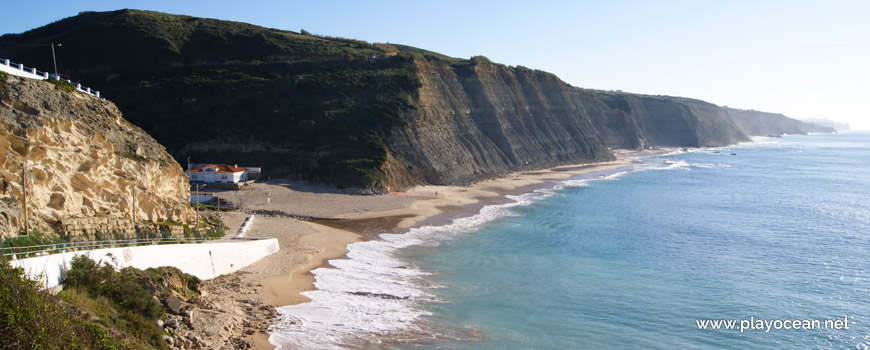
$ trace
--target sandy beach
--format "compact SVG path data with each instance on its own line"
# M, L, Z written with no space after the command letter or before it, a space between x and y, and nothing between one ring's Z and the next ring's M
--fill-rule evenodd
M619 160L604 163L577 165L513 174L503 178L483 181L467 187L451 186L419 186L404 192L366 196L338 193L322 187L286 180L252 184L240 190L210 193L239 210L222 213L229 233L233 234L250 214L256 215L247 236L272 236L278 238L281 250L235 273L205 282L202 289L204 298L219 310L204 310L198 313L196 327L206 342L216 348L231 346L230 338L236 338L236 343L249 344L256 349L273 349L265 332L272 320L274 307L307 302L307 298L299 294L313 289L314 277L311 270L328 265L327 261L347 254L346 245L357 241L377 238L377 233L398 232L417 226L445 224L454 218L474 215L485 205L510 202L506 195L526 193L538 188L550 188L566 179L587 173L617 169L630 166L632 159L620 156Z

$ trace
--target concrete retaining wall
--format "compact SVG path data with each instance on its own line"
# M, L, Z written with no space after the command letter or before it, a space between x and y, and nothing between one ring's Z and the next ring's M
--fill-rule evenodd
M204 280L231 273L251 264L264 257L278 251L279 246L276 238L255 240L224 240L213 243L157 245L120 248L110 248L66 253L9 261L12 266L23 267L31 278L41 277L45 288L53 288L62 282L63 272L67 270L72 258L78 255L85 255L97 261L105 261L114 265L119 269L126 267L133 267L141 269L164 266L174 266L185 272Z
M93 217L77 218L69 217L62 219L61 227L65 236L69 242L81 242L111 240L121 240L143 238L180 238L184 237L184 227L180 225L159 225L149 222L141 221L136 223L126 218L107 216L105 217Z

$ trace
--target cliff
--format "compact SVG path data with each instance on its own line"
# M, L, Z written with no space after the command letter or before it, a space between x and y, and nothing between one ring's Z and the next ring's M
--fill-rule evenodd
M128 118L166 146L175 159L263 166L265 176L297 176L317 182L381 189L385 186L402 187L423 183L464 184L520 170L613 159L612 149L720 146L748 140L750 136L826 130L780 116L723 108L707 102L685 98L598 91L572 87L548 72L496 64L481 56L463 60L403 45L376 44L259 27L248 24L136 10L84 13L20 34L3 35L2 41L13 43L70 43L61 54L61 70L93 87L118 104ZM0 45L0 55L44 69L50 64L41 48Z
M809 123L827 127L834 129L837 131L851 131L851 125L847 122L838 122L828 119L820 119L814 118L812 119L803 119L804 123Z
M394 127L384 140L394 159L403 161L405 166L391 166L408 172L392 182L401 186L420 183L464 184L525 169L533 169L613 159L612 149L633 149L659 147L714 147L749 141L751 136L791 133L833 132L832 129L805 123L776 114L725 108L699 100L666 96L653 96L582 89L570 86L551 74L522 67L508 67L477 58L465 63L451 63L439 58L428 56L414 60L422 84L415 94L414 107L401 114L406 124Z
M494 176L502 175L521 169L540 168L581 161L605 160L614 158L602 142L592 121L582 112L583 106L571 97L571 88L551 75L526 69L511 70L494 64L475 64L456 67L444 61L420 59L415 62L422 84L415 94L414 108L402 114L406 124L394 127L385 140L387 147L410 165L413 172L420 175L411 178L438 184L463 184Z
M119 110L110 102L83 93L63 91L50 82L0 75L0 176L3 182L0 197L0 237L16 235L24 228L22 208L26 200L28 225L31 230L38 228L41 232L60 231L63 223L91 217L116 218L138 222L168 220L189 222L194 214L189 205L189 189L184 171L163 148L141 129L123 119ZM26 183L26 198L22 186L22 174Z
M832 133L837 131L833 128L805 122L785 117L785 115L751 110L742 110L729 108L725 108L735 121L747 134L754 135L761 135L765 136L770 135L796 134L819 133Z

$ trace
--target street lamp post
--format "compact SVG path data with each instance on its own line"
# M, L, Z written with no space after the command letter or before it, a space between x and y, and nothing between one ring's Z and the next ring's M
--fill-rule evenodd
M60 78L58 74L56 62L55 49L54 51L55 44L53 43L51 43L52 56L53 60L54 67L55 79L59 80ZM57 44L58 47L62 46L62 44Z

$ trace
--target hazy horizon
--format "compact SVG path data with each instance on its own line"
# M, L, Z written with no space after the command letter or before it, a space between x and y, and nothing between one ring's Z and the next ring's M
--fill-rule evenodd
M870 26L862 16L870 11L870 3L855 1L814 2L792 1L701 3L686 1L579 2L567 1L544 1L533 4L517 1L489 1L469 3L450 1L409 5L398 1L359 2L343 1L324 3L291 1L239 2L220 1L201 3L163 1L129 1L122 3L107 1L65 2L51 0L35 12L22 6L20 13L0 23L0 34L21 33L85 11L109 11L124 7L250 23L260 26L377 42L401 43L461 58L483 55L500 64L520 65L553 73L572 86L646 94L691 97L723 106L784 114L795 119L826 119L849 123L853 130L870 130L870 117L861 104L869 94L870 68L870 46L863 44L870 35Z

